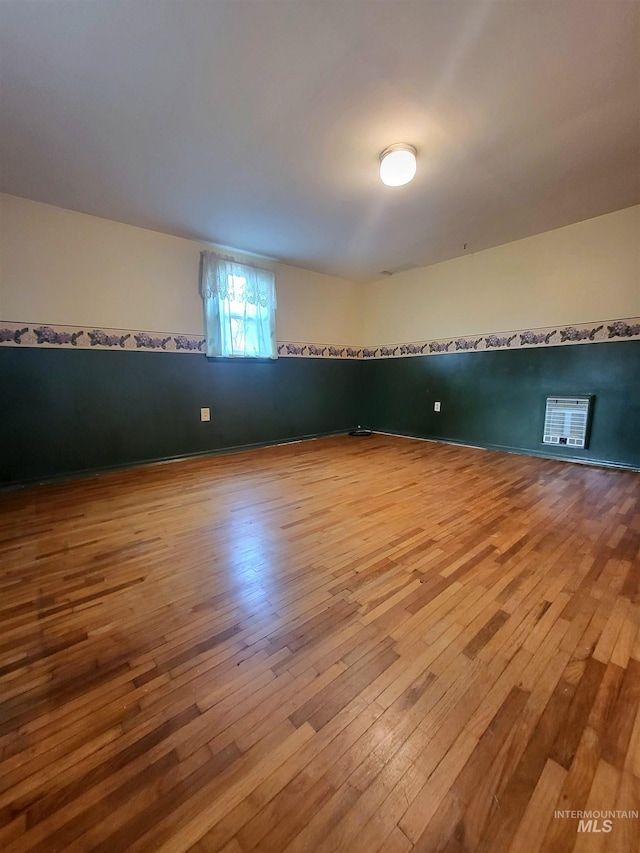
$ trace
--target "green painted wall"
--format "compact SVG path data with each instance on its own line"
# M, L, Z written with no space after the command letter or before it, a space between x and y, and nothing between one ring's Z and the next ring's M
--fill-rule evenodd
M352 429L361 410L362 363L341 360L284 358L267 362L237 361L208 361L204 355L57 349L0 348L0 484L16 483L78 472L247 445L265 443ZM200 423L199 407L211 407L211 423Z
M579 458L640 468L640 340L586 345L438 355L367 361L290 358L270 362L210 361L200 354L0 348L0 484L11 484L165 458L345 431L360 423L377 430L525 452ZM540 444L546 395L595 394L595 405L589 450L554 448ZM210 424L199 422L199 407L210 406L212 417ZM443 403L440 415L432 410L436 399Z
M640 468L640 340L586 345L448 354L371 361L367 364L365 395L366 413L361 421L376 430L498 448L598 461ZM590 446L586 451L541 445L546 395L595 394ZM433 412L433 403L439 400L442 404L441 414Z

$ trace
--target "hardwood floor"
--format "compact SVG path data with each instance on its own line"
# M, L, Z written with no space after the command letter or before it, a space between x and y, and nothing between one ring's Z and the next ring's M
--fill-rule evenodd
M288 851L553 853L638 850L640 820L615 816L611 832L579 831L578 817L554 817L554 810L639 810L640 801L640 478L638 474L388 437L339 437L221 457L202 458L0 494L0 850L7 851Z

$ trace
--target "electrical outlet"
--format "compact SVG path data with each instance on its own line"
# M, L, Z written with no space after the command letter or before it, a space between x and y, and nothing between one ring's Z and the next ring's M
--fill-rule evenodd
M434 411L436 412L440 412L441 410L441 402L434 402Z
M210 420L210 408L208 407L204 407L200 409L200 417L202 422L209 422Z

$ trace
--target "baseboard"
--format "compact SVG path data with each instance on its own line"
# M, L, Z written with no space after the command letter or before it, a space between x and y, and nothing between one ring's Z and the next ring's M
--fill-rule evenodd
M163 457L159 457L113 465L73 471L43 476L0 484L0 492L4 492L26 488L34 486L95 477L111 472L167 464L200 457L225 455L257 449L278 446L334 436L348 434L349 429L309 434L263 442L259 442Z
M458 446L489 451L500 452L534 457L593 466L638 472L640 468L632 465L604 460L578 458L524 448L490 444L477 444L441 438L432 438L409 433L377 430L373 429L374 433L378 434Z
M339 435L348 435L349 429L308 434L293 437L226 447L124 463L116 465L85 469L32 478L0 484L0 493L41 485L95 477L111 472L172 463L193 458L224 455L264 448L284 445ZM489 444L475 444L447 439L427 437L415 434L373 429L374 434L390 436L496 452L501 452L593 466L638 472L640 468L630 465L605 460L583 459L548 453L529 449Z

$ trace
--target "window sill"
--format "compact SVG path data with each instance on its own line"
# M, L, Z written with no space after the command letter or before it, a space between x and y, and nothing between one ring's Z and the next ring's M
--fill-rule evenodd
M212 362L247 363L245 362L254 363L271 363L277 361L278 357L273 358L266 356L210 356L205 354L207 361Z

